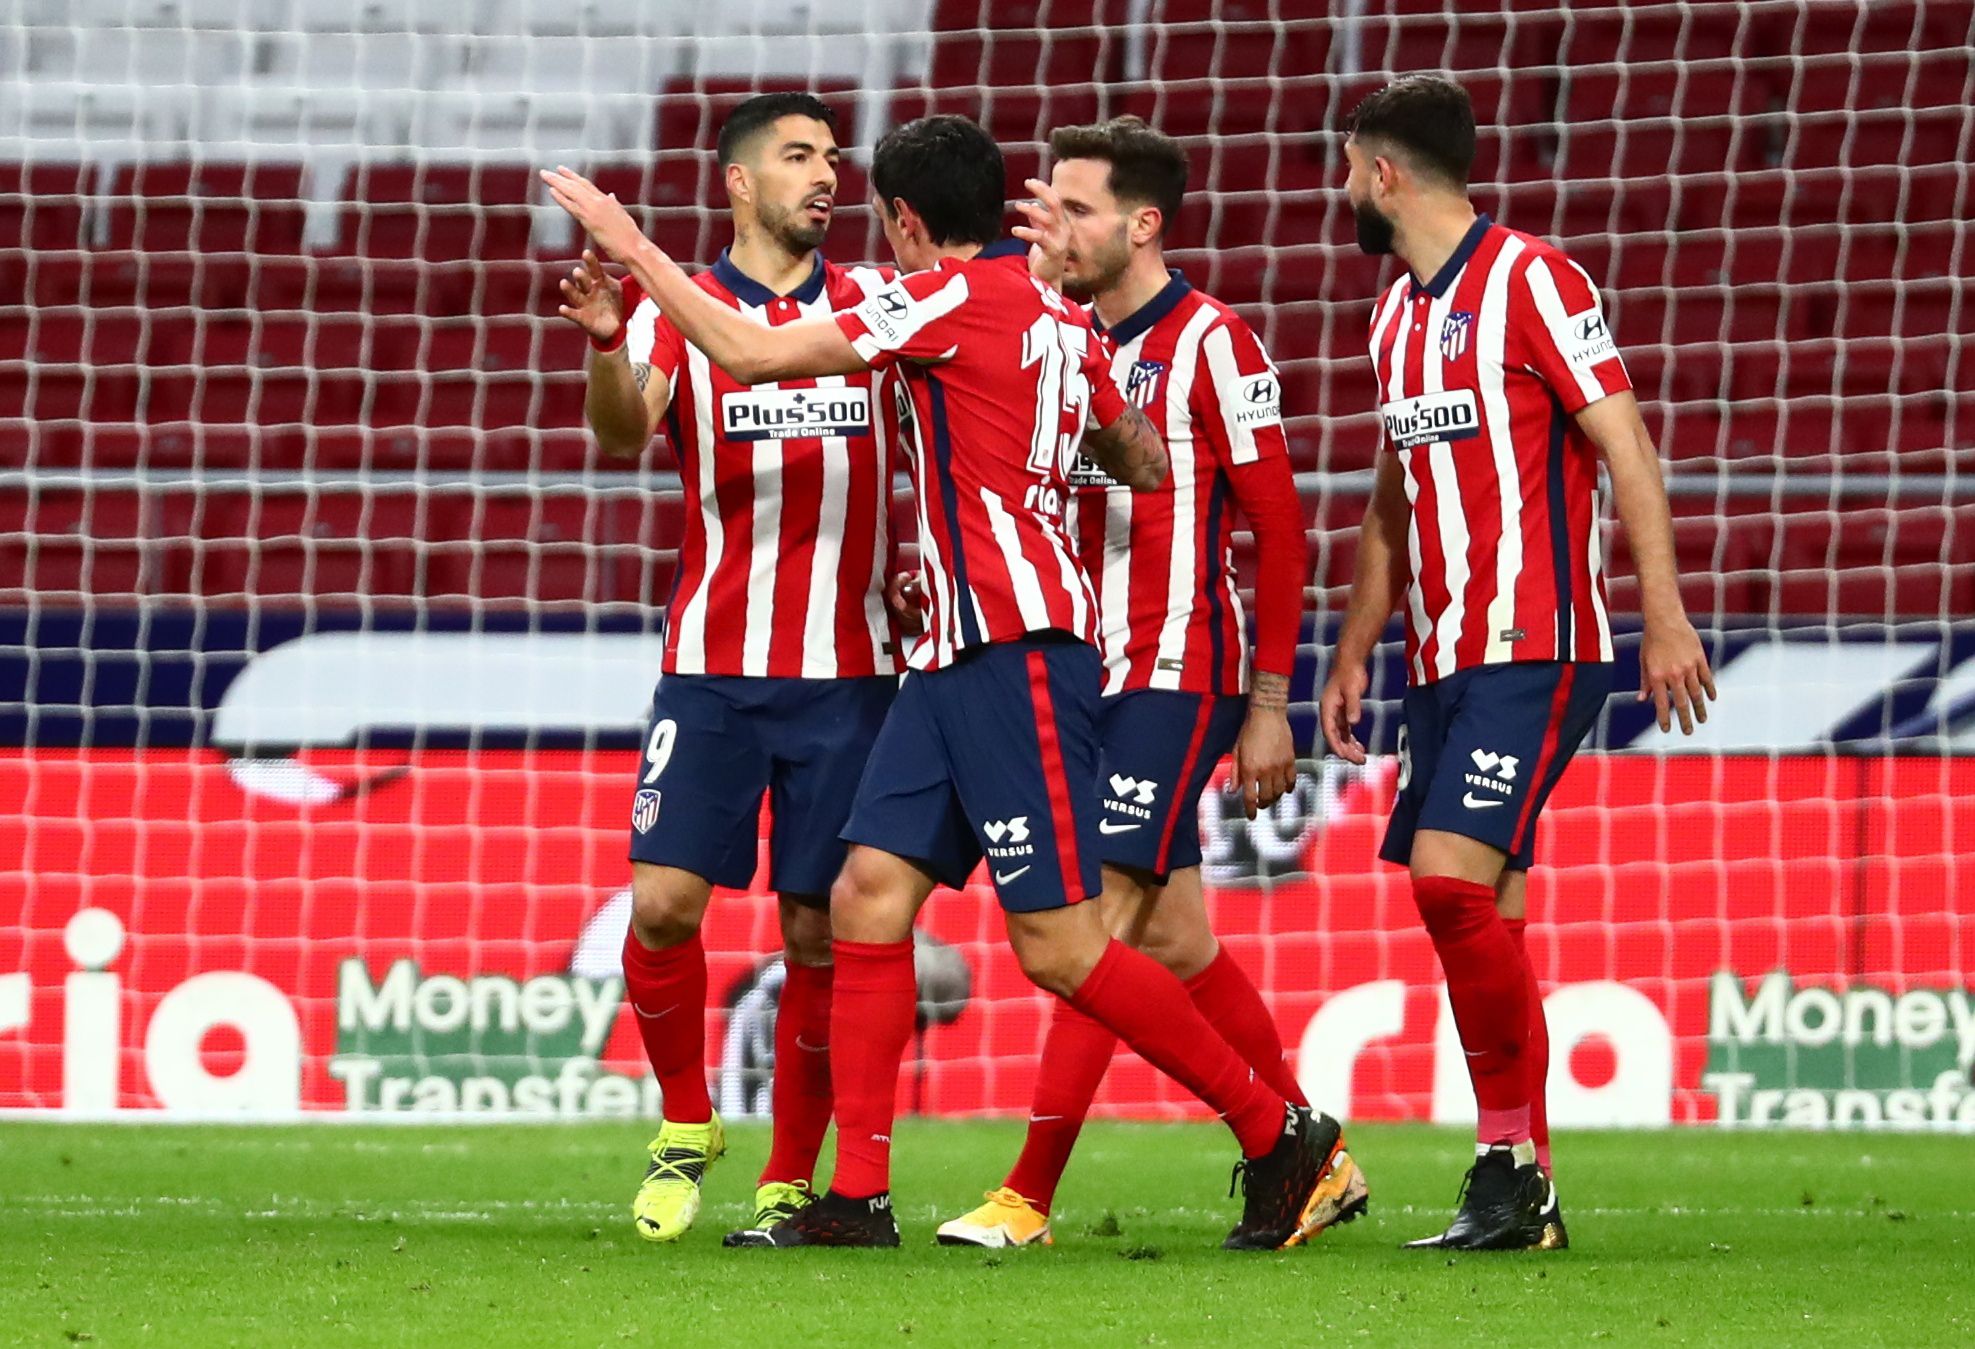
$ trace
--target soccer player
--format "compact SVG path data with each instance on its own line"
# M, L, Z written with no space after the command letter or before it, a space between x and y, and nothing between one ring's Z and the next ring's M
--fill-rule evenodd
M1303 520L1283 427L1278 374L1247 323L1166 266L1161 242L1184 197L1189 165L1182 145L1133 117L1054 131L1052 182L1071 235L1062 278L1065 292L1087 300L1119 386L1160 430L1171 454L1172 474L1156 493L1135 493L1087 462L1074 468L1074 526L1080 557L1097 585L1106 680L1100 710L1102 907L1109 930L1154 956L1183 980L1196 1007L1271 1089L1300 1106L1309 1104L1288 1065L1275 1021L1250 979L1210 931L1201 884L1198 802L1218 761L1233 751L1233 782L1251 819L1293 786L1297 768L1286 708L1309 562ZM1012 1171L981 1207L940 1227L941 1242L999 1247L1051 1242L1048 1210L1116 1044L1115 1035L1067 1002L1057 1002L1041 1057L1025 1145ZM1356 1215L1366 1204L1366 1186L1333 1120L1318 1118L1335 1155L1313 1231ZM1256 643L1250 671L1245 618L1229 550L1234 510L1251 525L1257 545Z
M829 1071L831 968L828 892L846 851L837 835L902 668L900 641L882 600L890 559L890 419L868 373L759 385L738 382L687 341L634 281L616 282L589 251L564 285L562 313L591 336L586 413L605 452L635 457L665 418L680 466L687 507L650 730L632 809L633 915L622 953L627 995L663 1096L664 1119L632 1212L646 1240L676 1241L696 1219L704 1174L726 1147L705 1080L707 971L700 933L713 886L745 887L755 870L761 797L771 794L770 882L778 894L786 973L776 1024L772 1149L758 1183L753 1228L769 1226L811 1201L811 1174L833 1110ZM887 284L888 274L832 265L819 252L833 214L838 152L831 109L808 94L777 93L746 100L727 117L717 144L734 222L733 244L695 282L704 295L750 325L773 327L851 307Z
M1001 238L1003 159L989 135L964 117L933 117L894 128L877 147L871 171L875 202L900 267L912 273L837 320L760 330L706 299L610 198L567 169L543 174L556 198L657 297L686 335L741 379L763 380L898 367L918 509L928 628L874 748L844 835L853 845L831 896L836 976L831 1059L838 1129L837 1172L822 1199L762 1234L763 1245L893 1246L899 1239L890 1199L890 1152L899 1070L915 1017L911 923L937 882L959 887L985 854L1020 966L1039 985L1068 999L1205 1100L1233 1129L1244 1153L1245 1211L1227 1244L1271 1249L1296 1241L1325 1169L1315 1117L1265 1086L1205 1021L1171 972L1107 934L1097 906L1077 902L1098 894L1096 705L1101 677L1095 599L1065 527L1069 466L1080 444L1118 480L1148 490L1164 480L1167 455L1152 426L1117 393L1083 312L1028 274L1023 244Z
M1652 698L1663 732L1674 714L1688 734L1714 694L1711 671L1678 591L1669 514L1657 459L1591 278L1555 247L1477 215L1466 196L1476 131L1467 93L1439 77L1408 76L1367 97L1353 115L1346 150L1359 245L1370 254L1394 253L1411 269L1379 298L1370 329L1385 437L1359 547L1352 591L1319 712L1330 747L1352 764L1367 760L1353 730L1368 686L1367 659L1404 595L1408 670L1397 799L1381 857L1410 868L1414 898L1440 962L1479 1109L1476 1155L1457 1216L1444 1232L1411 1245L1448 1249L1563 1248L1568 1239L1551 1171L1543 1097L1549 1047L1539 990L1523 944L1527 880L1541 808L1611 690L1613 650L1602 577L1596 492L1602 458L1636 559L1644 621L1640 699Z

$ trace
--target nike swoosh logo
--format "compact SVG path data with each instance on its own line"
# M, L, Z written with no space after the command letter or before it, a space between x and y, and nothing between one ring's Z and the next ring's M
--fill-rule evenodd
M1480 809L1503 806L1506 802L1499 799L1482 799L1475 797L1471 792L1464 794L1462 801L1463 805L1471 809Z
M659 1019L677 1009L677 1004L656 1012L647 1012L633 1004L632 1006L635 1013L640 1017L646 1019Z
M993 878L997 884L1008 884L1032 870L1032 864L1005 874L997 871L993 873Z
M1132 831L1142 827L1142 822L1135 822L1119 824L1107 821L1100 821L1099 828L1101 834L1108 835Z
M797 1049L813 1053L823 1053L828 1051L828 1045L812 1045L807 1043L798 1035L794 1041Z
M1041 1115L1031 1114L1028 1120L1032 1123L1055 1121L1061 1120L1065 1117L1061 1115Z

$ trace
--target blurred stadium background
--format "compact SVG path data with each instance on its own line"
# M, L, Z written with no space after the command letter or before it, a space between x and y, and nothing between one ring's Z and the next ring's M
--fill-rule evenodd
M934 110L974 114L1005 144L1015 191L1054 125L1135 111L1189 144L1196 192L1173 237L1175 264L1248 315L1280 363L1317 564L1297 693L1304 740L1319 654L1342 599L1377 436L1364 334L1382 265L1355 250L1337 127L1356 99L1397 72L1447 70L1471 91L1482 128L1475 198L1507 224L1559 241L1599 280L1670 475L1687 599L1722 675L1721 712L1697 741L1662 747L1621 700L1558 797L1531 939L1552 990L1559 1123L1767 1122L1975 1128L1975 525L1975 297L1969 293L1975 6L1962 0L1435 4L1422 0L624 0L0 0L0 804L1 1108L263 1114L357 1111L624 1113L652 1107L632 1035L581 1015L613 976L625 808L680 519L663 446L633 467L600 461L581 422L583 339L554 315L556 279L579 244L531 176L556 161L588 166L678 258L710 262L727 235L711 148L721 112L754 90L815 88L839 107L848 157L833 256L880 257L858 166L887 125ZM1370 860L1393 775L1389 759L1363 773L1313 761L1296 796L1255 825L1208 811L1216 916L1296 1041L1324 1041L1302 1070L1332 1107L1367 1117L1458 1119L1467 1092L1411 903ZM1039 1046L1039 1005L1003 953L992 898L980 889L936 898L917 1102L944 1113L1019 1109ZM771 1042L773 902L754 892L714 916L715 978L734 1007L717 1065L728 1110L751 1105ZM1184 1108L1142 1065L1119 1063L1105 1102L1131 1114ZM1630 605L1625 539L1612 538L1615 613Z

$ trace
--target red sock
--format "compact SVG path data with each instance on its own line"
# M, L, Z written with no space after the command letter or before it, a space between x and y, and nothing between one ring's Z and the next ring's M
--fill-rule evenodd
M1179 1082L1218 1112L1236 1134L1246 1157L1262 1156L1274 1147L1284 1128L1285 1101L1256 1077L1193 1005L1179 979L1151 958L1113 939L1093 970L1070 998L1072 1005L1112 1031L1144 1059Z
M1449 998L1479 1107L1477 1140L1484 1145L1530 1141L1530 1097L1527 1086L1525 1050L1528 1038L1528 970L1496 908L1493 887L1447 877L1423 877L1414 879L1415 899L1445 973Z
M1116 1049L1119 1037L1068 1002L1055 1001L1039 1067L1024 1146L1005 1183L1046 1214L1095 1095Z
M863 943L838 940L833 943L835 965L831 1012L830 1065L838 1126L836 1167L830 1189L849 1198L867 1198L889 1190L891 1141L902 1057L911 1038L916 1010L916 984L912 942Z
M685 943L661 950L648 949L628 929L622 956L627 1001L631 1004L645 1050L661 1088L664 1119L679 1123L706 1123L713 1115L705 1068L705 1019L707 972L703 946L697 933Z
M830 966L812 967L785 961L786 976L778 1006L775 1033L775 1063L772 1090L772 1148L758 1183L810 1181L832 1113L833 1099L829 1053L833 971Z
M1549 1062L1549 1038L1541 991L1525 943L1526 919L1504 920L1505 924L1523 960L1527 977L1527 995L1529 1007L1527 1081L1529 1089L1531 1134L1538 1162L1547 1174L1552 1171L1546 1099Z
M1194 1005L1267 1086L1291 1104L1307 1106L1309 1102L1288 1065L1277 1025L1249 976L1223 946L1210 965L1185 984Z

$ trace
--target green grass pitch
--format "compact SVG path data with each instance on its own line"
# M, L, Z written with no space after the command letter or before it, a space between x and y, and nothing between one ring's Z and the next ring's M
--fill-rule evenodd
M906 1245L898 1252L724 1251L719 1237L742 1219L767 1139L759 1127L734 1128L730 1156L713 1171L699 1227L676 1247L639 1241L627 1220L645 1134L640 1125L505 1127L229 1127L0 1125L0 1344L655 1344L706 1345L1457 1344L1975 1343L1975 1139L1933 1136L1598 1132L1561 1138L1558 1171L1574 1246L1568 1253L1454 1256L1395 1249L1445 1221L1465 1162L1460 1133L1416 1127L1355 1127L1350 1136L1373 1184L1372 1214L1297 1252L1240 1256L1217 1249L1237 1207L1226 1195L1231 1146L1210 1126L1092 1125L1058 1202L1056 1247L998 1254L935 1247L931 1230L998 1179L1020 1136L1017 1124L901 1121L897 1196Z

